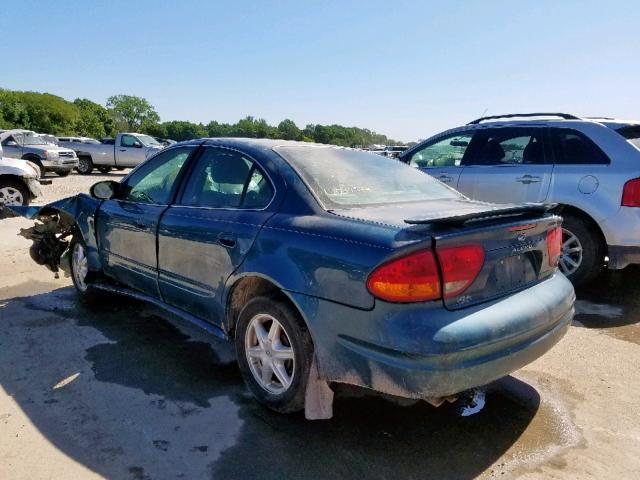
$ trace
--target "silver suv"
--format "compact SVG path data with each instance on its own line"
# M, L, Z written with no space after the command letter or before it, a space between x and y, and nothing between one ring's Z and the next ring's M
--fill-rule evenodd
M494 203L529 202L558 203L556 210L563 216L563 249L560 265L562 271L576 284L592 280L602 269L608 256L608 269L621 269L630 264L640 264L640 123L604 118L581 118L567 114L546 114L536 113L485 117L475 120L464 126L443 132L424 141L400 155L399 159L426 172L471 198Z

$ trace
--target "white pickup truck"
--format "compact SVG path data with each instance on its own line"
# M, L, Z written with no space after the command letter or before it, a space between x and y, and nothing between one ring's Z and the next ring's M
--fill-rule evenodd
M134 167L141 163L150 156L165 147L149 135L134 133L119 133L112 142L98 144L72 141L66 142L59 141L60 145L75 151L79 162L77 169L80 174L89 175L95 167L103 173L107 173L113 168L120 169Z

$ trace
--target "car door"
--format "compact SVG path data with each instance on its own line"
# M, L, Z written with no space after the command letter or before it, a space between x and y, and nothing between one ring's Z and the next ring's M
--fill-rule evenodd
M473 131L465 131L436 139L419 148L408 156L408 164L424 171L453 188L457 188L458 181L463 168L461 164L463 158L473 136Z
M269 208L275 193L275 188L263 169L257 162L241 152L219 147L205 147L196 161L177 202L168 209L160 222L158 239L159 287L165 302L218 325L223 321L224 309L222 302L225 284L228 278L244 259L261 227L273 213L274 207Z
M138 138L132 135L124 134L119 137L118 143L115 148L116 164L117 166L128 167L133 167L138 165L145 160L145 148Z
M158 155L131 173L122 184L117 199L107 200L102 203L97 216L97 233L101 256L105 273L126 285L158 298L159 294L157 283L157 254L156 245L158 224L162 213L166 210L174 195L178 179L188 158L196 147L178 147L166 151Z
M508 127L488 128L479 130L471 143L463 161L464 168L458 183L458 190L472 199L497 203L540 202L545 200L549 190L553 168L546 141L547 135L545 126L525 126L523 127Z

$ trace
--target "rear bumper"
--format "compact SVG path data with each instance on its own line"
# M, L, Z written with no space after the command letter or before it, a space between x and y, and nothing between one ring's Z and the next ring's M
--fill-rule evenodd
M610 245L608 248L608 255L609 259L608 268L614 270L622 269L632 264L640 264L640 246L626 246Z
M378 302L373 311L365 312L335 305L323 307L321 300L315 313L325 317L311 320L320 375L327 380L355 384L393 395L415 398L427 398L448 396L494 381L526 365L541 356L560 340L567 331L574 314L575 293L569 281L559 274L535 286L505 298L457 311L446 311L441 304L435 309L423 306L390 304ZM344 309L342 318L335 318L336 309Z

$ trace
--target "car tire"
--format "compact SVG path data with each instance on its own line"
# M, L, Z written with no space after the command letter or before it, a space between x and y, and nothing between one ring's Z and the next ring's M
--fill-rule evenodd
M69 170L67 171L60 171L56 172L59 177L66 177L70 175L71 171Z
M87 248L85 244L78 235L74 235L69 247L70 251L70 265L72 282L78 294L83 301L92 301L98 297L97 292L91 285L95 278L95 273L88 269L88 263Z
M237 322L235 334L235 343L238 362L243 377L248 387L258 402L279 413L289 413L304 409L305 394L313 355L313 341L299 313L285 300L276 296L265 297L260 296L252 299L242 309ZM260 331L262 342L257 338ZM274 320L278 324L274 330Z
M601 238L590 223L578 216L570 214L562 214L563 221L562 251L559 268L575 286L587 283L595 279L602 271L604 267L605 248Z
M78 157L79 163L77 169L78 173L84 175L88 175L92 173L94 166L91 157L85 156Z
M31 193L25 184L18 180L10 179L0 179L0 204L14 206L25 206L29 205L31 198Z
M104 174L108 174L112 169L112 167L108 166L100 166L102 167L97 167L100 172Z

